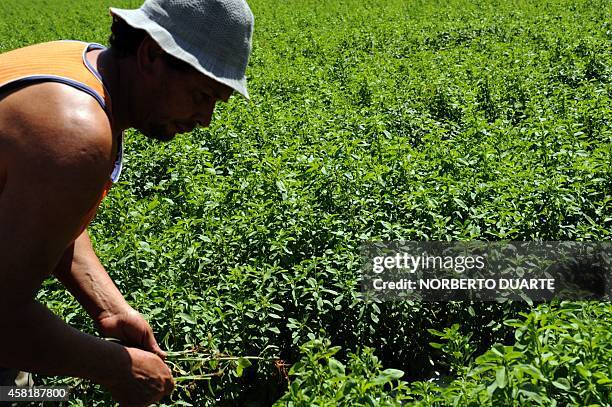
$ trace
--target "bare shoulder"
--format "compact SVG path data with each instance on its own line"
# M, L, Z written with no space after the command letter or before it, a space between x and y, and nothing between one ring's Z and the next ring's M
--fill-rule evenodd
M21 219L19 229L28 230L27 224L32 223L29 233L33 236L42 236L51 232L61 244L67 243L78 230L86 214L98 201L111 172L115 148L110 125L105 113L95 99L83 92L65 85L50 83L31 85L0 100L0 170L6 181L0 197L0 224L15 220Z
M0 261L5 267L0 273L4 296L31 296L40 282L55 265L68 245L80 233L84 219L97 202L110 174L109 169L114 146L111 129L105 113L92 97L78 90L60 84L45 83L29 86L0 98L0 178L4 179L0 198Z
M107 116L96 100L86 93L66 85L48 82L29 86L0 99L0 143L8 150L12 151L12 156L22 160L27 157L38 160L53 162L54 165L76 167L83 165L91 170L98 166L105 172L108 168L109 162L113 162L113 140L111 127Z
M46 83L30 86L0 99L0 173L5 181L0 196L0 241L8 243L0 246L0 264L13 264L13 269L28 274L29 269L44 272L51 270L69 243L77 236L88 213L99 200L101 192L108 181L112 164L114 146L111 128L105 113L93 98L82 92L64 85Z

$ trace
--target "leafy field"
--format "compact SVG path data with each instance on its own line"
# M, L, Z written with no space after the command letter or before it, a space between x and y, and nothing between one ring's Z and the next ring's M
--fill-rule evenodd
M268 405L282 397L281 405L384 405L410 401L433 405L505 405L608 405L612 404L612 307L606 303L571 303L530 306L523 303L371 303L360 299L360 244L383 240L611 240L612 230L612 2L602 0L488 1L290 1L250 0L256 19L253 52L248 72L251 104L235 96L217 109L211 128L197 130L168 144L154 143L134 131L127 134L125 167L120 183L111 190L90 230L99 257L131 305L147 316L164 348L177 352L195 348L204 362L176 353L178 388L167 405ZM77 39L106 43L110 22L107 6L138 7L141 1L3 0L0 4L0 51L54 39ZM95 333L89 318L55 280L47 280L38 298L79 330ZM111 399L97 386L70 379L77 386L71 405L109 405Z

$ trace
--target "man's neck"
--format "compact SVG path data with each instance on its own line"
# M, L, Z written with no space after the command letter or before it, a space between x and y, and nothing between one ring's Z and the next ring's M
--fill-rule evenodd
M129 107L130 89L128 81L126 69L122 60L115 57L109 49L101 51L96 51L88 53L87 57L89 61L96 69L100 75L107 90L109 92L112 105L112 122L113 132L120 132L132 126L129 119L130 115Z

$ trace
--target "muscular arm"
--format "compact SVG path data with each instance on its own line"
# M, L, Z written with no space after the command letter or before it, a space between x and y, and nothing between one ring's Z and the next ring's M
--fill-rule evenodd
M122 341L125 345L132 346L154 353L165 359L165 352L161 350L147 321L127 303L101 264L92 247L87 231L84 231L66 251L55 269L54 274L75 297L93 319L97 327L102 335L116 338Z
M39 85L37 89L27 89L3 99L0 104L0 132L4 153L1 163L6 179L0 198L0 337L0 366L8 366L41 373L86 377L101 382L117 369L130 363L126 348L84 334L70 327L54 316L44 307L33 300L42 281L53 269L69 244L78 233L82 219L96 201L107 177L111 146L104 136L111 129L98 127L101 118L91 115L90 98L83 102L80 95L71 90L57 92L58 87ZM64 101L65 110L58 109L59 101ZM84 135L90 133L92 138L86 139ZM65 101L75 100L74 106Z
M74 296L96 323L106 317L120 313L130 308L126 301L113 282L100 262L95 253L86 229L66 251L55 269L54 274L58 279Z
M96 203L109 175L114 158L114 148L108 119L93 99L82 92L59 84L45 83L31 86L0 100L0 168L4 182L0 195L0 325L0 365L39 373L81 377L91 379L105 386L117 401L130 405L146 405L158 401L173 388L172 371L153 353L112 343L77 331L55 317L43 306L33 301L42 281L56 268L71 243L78 247L82 241L74 242L79 237L84 219ZM110 318L109 327L120 327L120 319ZM89 305L93 309L101 304L93 300Z

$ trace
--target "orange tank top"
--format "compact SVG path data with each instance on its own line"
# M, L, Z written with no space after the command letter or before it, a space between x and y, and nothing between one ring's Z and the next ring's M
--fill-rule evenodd
M109 95L98 72L91 66L86 58L86 53L91 50L98 49L105 49L102 45L77 41L54 41L26 47L0 54L0 95L4 92L35 83L51 81L68 85L78 89L92 96L111 118L111 103ZM118 141L118 152L114 167L97 203L90 209L82 221L81 232L85 229L94 217L99 205L107 194L112 184L118 180L122 165L122 134Z

